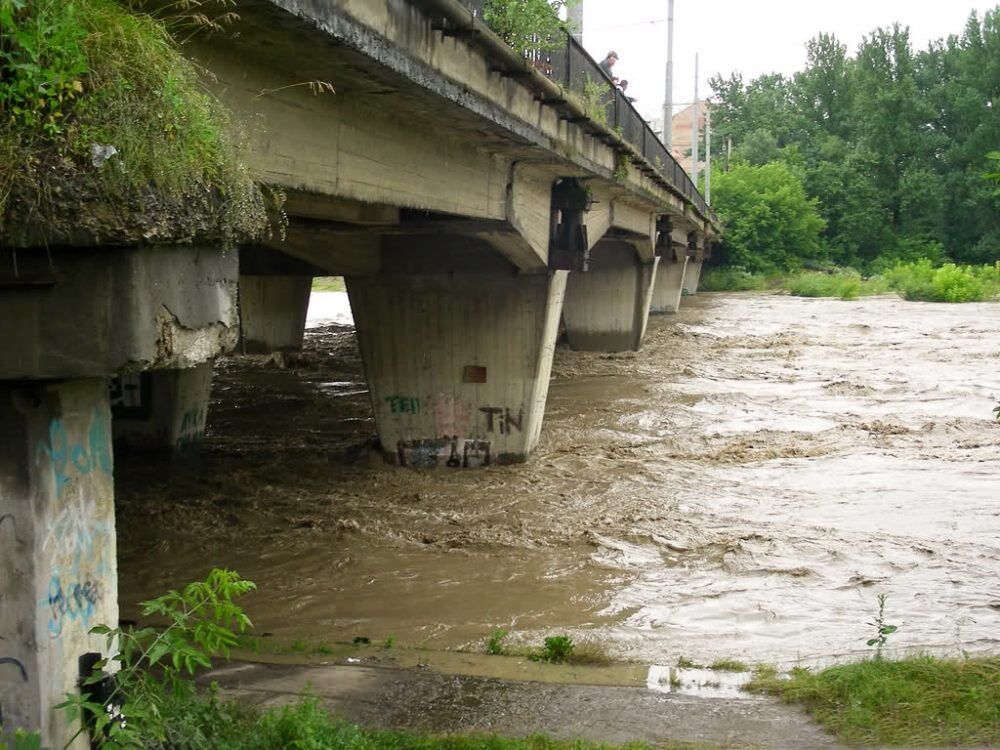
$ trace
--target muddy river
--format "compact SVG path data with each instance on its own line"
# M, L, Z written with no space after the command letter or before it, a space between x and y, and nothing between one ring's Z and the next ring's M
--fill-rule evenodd
M401 469L386 465L372 452L373 422L352 327L335 324L310 327L304 353L269 359L231 358L218 362L206 441L199 462L181 466L122 458L117 464L121 597L124 615L135 615L134 603L203 575L211 565L233 567L261 588L246 601L258 629L278 639L325 643L363 637L434 649L477 648L500 625L528 644L558 632L601 643L617 658L664 664L683 656L706 662L721 657L782 663L862 653L877 594L888 593L887 620L902 627L890 642L900 649L995 651L1000 641L1000 430L990 411L1000 399L1000 304L937 305L882 298L848 302L769 295L708 294L686 299L679 315L653 318L641 353L607 355L557 350L541 444L528 464L466 471Z

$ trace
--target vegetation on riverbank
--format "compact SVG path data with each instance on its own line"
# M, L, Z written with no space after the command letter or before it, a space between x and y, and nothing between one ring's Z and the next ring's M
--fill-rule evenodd
M820 33L808 43L803 68L791 76L767 73L747 82L738 73L712 78L712 153L732 155L715 162L721 173L713 175L713 202L727 227L750 222L757 231L726 232L718 256L753 272L794 270L784 246L768 242L768 233L790 219L787 213L756 209L750 217L738 203L726 204L727 193L750 189L757 197L752 207L783 208L800 201L796 191L802 191L822 222L817 245L810 241L795 248L792 260L818 259L871 274L897 263L927 258L935 263L991 264L1000 258L1000 195L996 187L1000 125L995 102L1000 51L1000 5L980 13L971 11L963 29L915 50L908 28L902 22L870 31L852 51L833 35ZM780 186L767 176L776 169L785 171Z
M751 273L741 268L715 267L706 269L699 284L702 291L743 291L784 290L795 296L812 297L837 297L845 300L893 292L908 300L939 302L974 302L1000 299L1000 262L993 265L964 266L948 263L936 266L927 259L910 263L899 263L878 274L866 278L854 270L834 269L827 271L801 271L785 273Z
M314 277L312 284L312 291L327 291L342 292L346 291L346 285L343 277L337 276L330 276L326 277Z
M164 23L114 0L0 0L0 239L13 246L57 241L89 244L94 242L140 244L159 241L218 240L227 244L263 233L268 223L264 199L240 157L239 138L224 108L204 90L195 67L180 54ZM195 16L198 1L187 6Z
M877 659L833 667L815 672L805 669L795 669L784 680L771 671L760 671L747 689L777 696L787 702L801 704L818 721L846 742L902 746L987 745L1000 744L1000 657L949 660L923 656L894 661Z

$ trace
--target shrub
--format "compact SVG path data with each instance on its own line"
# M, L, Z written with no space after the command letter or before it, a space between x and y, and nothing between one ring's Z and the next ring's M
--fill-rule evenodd
M761 274L752 274L742 268L726 267L712 267L704 271L699 282L699 289L706 292L717 291L745 291L762 290L768 287L767 278Z
M889 286L900 293L905 299L919 301L958 302L984 301L1000 297L1000 262L991 266L960 266L949 262L936 269L928 259L913 263L899 264L885 272L884 277Z

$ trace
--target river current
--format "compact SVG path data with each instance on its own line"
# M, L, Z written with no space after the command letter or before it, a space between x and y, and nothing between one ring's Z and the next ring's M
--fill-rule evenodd
M233 567L260 587L245 603L259 630L288 641L332 642L360 636L435 649L477 648L496 626L531 644L554 632L601 643L617 658L664 664L683 656L705 662L724 657L783 664L840 658L864 652L878 593L887 593L886 620L901 627L889 643L898 650L996 651L1000 638L1000 428L990 412L1000 399L1000 304L920 304L885 296L850 302L761 294L705 294L685 299L678 315L652 317L642 352L622 354L579 353L557 348L541 443L527 464L475 470L418 470L387 466L371 450L374 426L354 334L341 310L322 325L322 304L344 299L316 296L304 352L268 358L228 358L218 361L204 448L194 466L120 459L117 490L121 602L125 616L136 616L136 602L201 576L212 566Z

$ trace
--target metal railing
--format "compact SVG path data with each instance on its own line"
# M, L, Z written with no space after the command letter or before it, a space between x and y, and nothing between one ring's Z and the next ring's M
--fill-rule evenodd
M528 64L575 96L584 107L588 118L615 132L638 152L651 167L700 210L703 215L715 219L714 215L689 176L661 141L622 91L618 89L597 63L569 33L559 32L558 38L523 52L522 56ZM484 0L458 0L478 18L489 25L483 15Z

